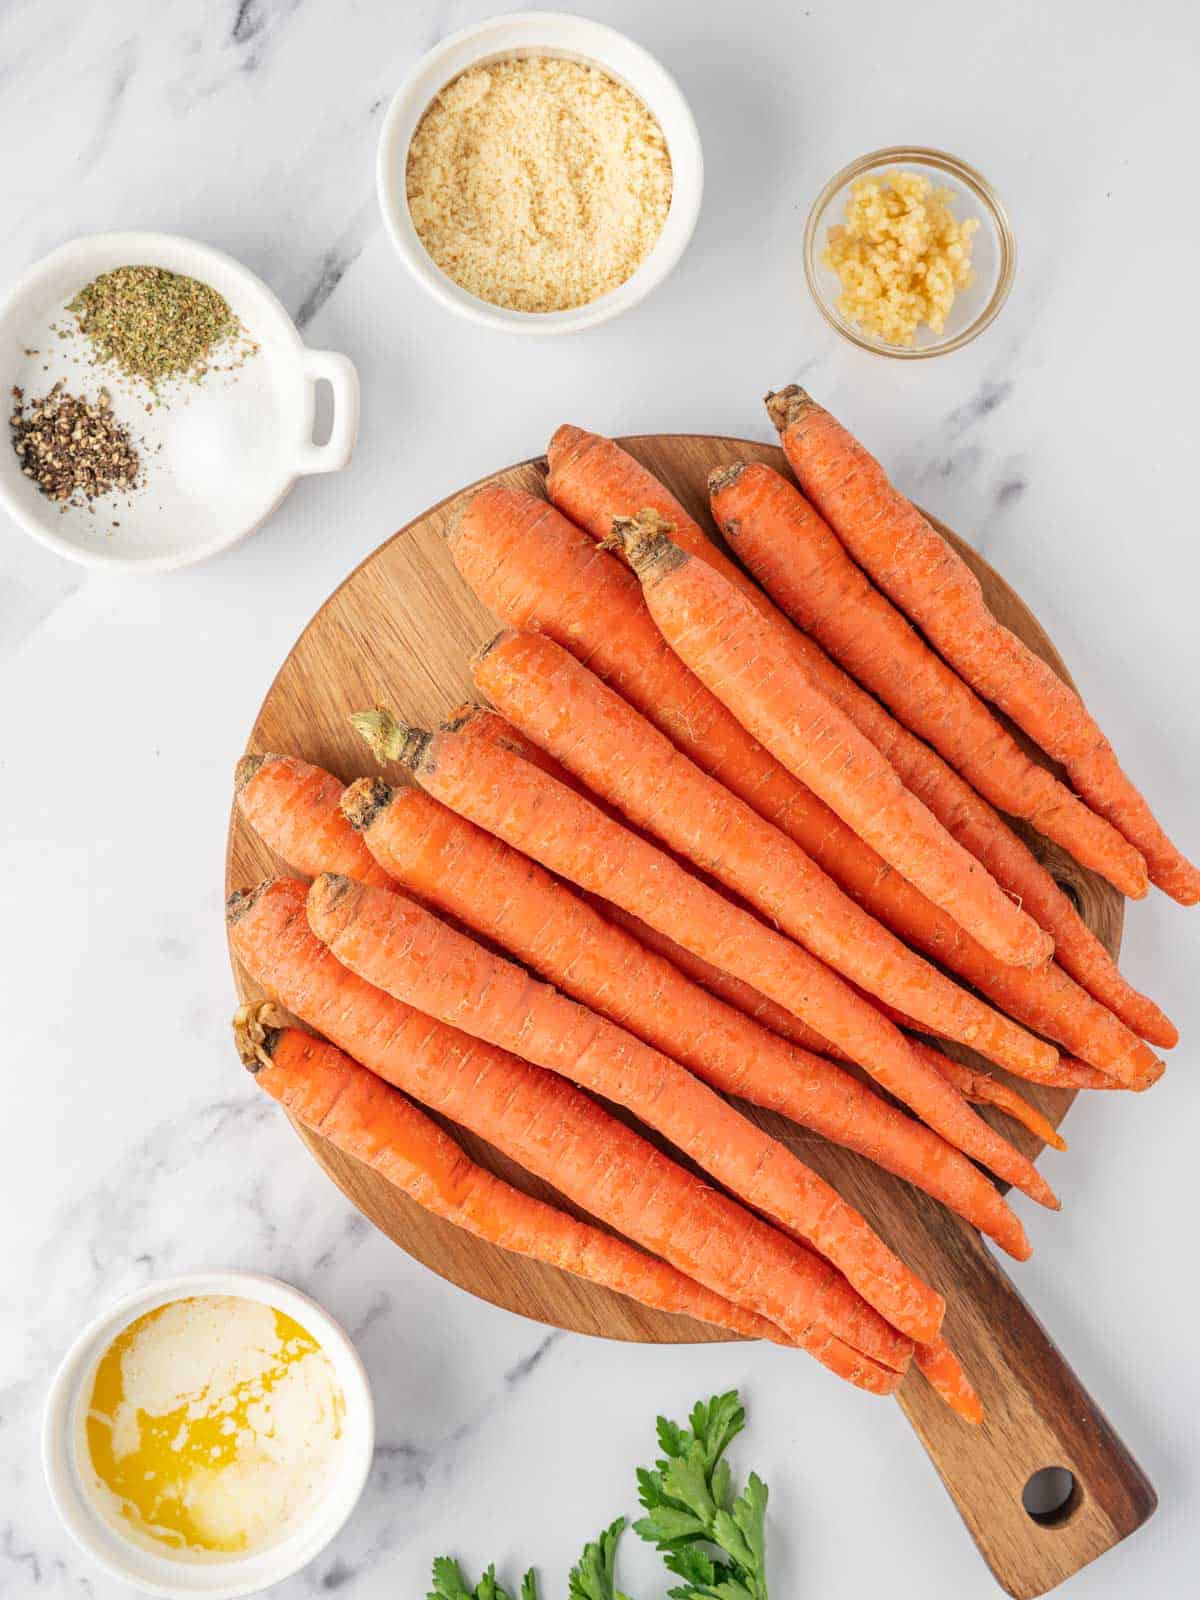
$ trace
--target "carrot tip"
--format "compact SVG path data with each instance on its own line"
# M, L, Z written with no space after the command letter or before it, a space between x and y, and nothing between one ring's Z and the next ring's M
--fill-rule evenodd
M639 576L645 578L655 566L661 567L664 574L681 565L687 558L685 552L672 541L675 525L650 508L645 508L633 516L613 516L611 526L612 540L624 553L630 565Z
M441 722L440 728L445 731L455 733L459 732L479 713L487 709L479 702L467 701L458 706L450 715Z
M271 1065L276 1044L280 1031L288 1024L285 1015L270 1000L244 1004L235 1014L232 1023L236 1048L243 1063L252 1074L256 1074L264 1067Z
M415 769L432 736L428 733L402 724L386 709L377 708L373 710L351 713L349 721L380 762L397 762Z
M343 793L339 803L341 812L357 833L367 830L380 812L391 803L394 792L386 782L377 778L363 778L355 781Z
M765 397L765 402L769 417L776 429L781 433L805 411L811 408L814 403L806 391L796 384L790 384L777 391L769 391Z
M229 925L235 925L255 904L260 896L268 887L272 880L267 879L248 890L237 890L230 894L226 901L226 920Z
M234 780L235 793L239 793L250 781L269 757L258 753L248 753L239 760L235 769Z
M737 481L746 470L748 463L744 462L737 462L725 467L716 469L708 475L707 485L710 495L716 495Z

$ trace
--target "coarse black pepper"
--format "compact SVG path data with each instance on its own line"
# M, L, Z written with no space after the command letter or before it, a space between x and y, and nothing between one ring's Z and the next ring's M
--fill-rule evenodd
M142 472L138 453L127 430L114 417L108 392L103 390L94 402L65 391L60 381L44 396L26 402L22 388L12 389L11 438L23 472L48 498L63 505L82 506L110 493L136 489Z

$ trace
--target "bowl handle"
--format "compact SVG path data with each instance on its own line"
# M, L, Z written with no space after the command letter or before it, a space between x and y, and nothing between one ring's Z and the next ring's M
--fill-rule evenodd
M357 372L352 362L340 353L306 348L303 353L303 365L306 382L312 387L323 378L331 385L333 399L333 415L330 436L326 442L318 445L310 440L303 445L295 465L297 476L343 469L350 461L358 429L360 392Z

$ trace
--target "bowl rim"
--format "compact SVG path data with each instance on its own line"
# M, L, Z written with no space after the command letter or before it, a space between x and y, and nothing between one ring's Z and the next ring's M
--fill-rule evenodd
M853 160L832 176L813 201L806 220L803 242L804 272L810 293L825 321L850 342L869 353L897 360L922 360L953 352L971 342L994 321L1008 298L1016 274L1017 244L1006 207L992 184L974 167L943 149L915 145L898 145L879 148ZM907 161L929 167L957 179L975 196L990 216L999 243L1000 264L997 282L987 303L970 323L953 337L925 347L891 346L862 332L839 314L826 298L817 278L818 234L831 199L847 184L871 169Z
M605 323L636 305L664 281L684 254L696 228L703 192L703 150L693 112L676 79L657 57L628 35L601 22L572 13L549 10L502 13L464 27L442 39L414 63L391 98L381 127L376 156L376 193L388 238L408 271L440 305L477 324L524 336L543 337L579 331ZM431 100L450 83L482 61L540 49L589 62L632 90L662 125L666 119L676 123L676 136L667 142L672 164L672 196L666 219L655 246L628 279L595 301L556 312L523 312L492 305L463 289L433 261L420 240L410 218L404 184L395 182L395 166L406 160L408 144ZM421 87L432 71L476 40L479 46L470 58L445 73L429 93ZM612 56L630 60L653 85L652 90L636 87ZM402 125L413 117L404 152L397 151ZM536 35L520 41L503 39L513 29Z
M111 268L90 265L115 252L133 261L201 277L219 275L235 281L272 323L277 336L296 360L297 382L305 386L301 400L303 437L310 437L315 415L315 395L303 369L306 356L312 353L281 300L260 277L227 252L185 235L134 229L85 234L70 239L28 266L0 301L0 331L4 328L25 296L67 264L77 264L83 283L90 273ZM0 473L0 508L39 543L77 564L95 570L116 570L152 575L183 569L208 559L242 542L263 525L279 506L302 473L290 464L265 484L253 519L181 550L161 555L137 556L99 548L91 551L56 530L51 519L30 511L14 494Z
M340 1532L361 1498L373 1460L375 1429L374 1403L367 1371L347 1331L323 1306L302 1291L269 1275L241 1269L210 1269L150 1281L102 1310L83 1327L64 1355L47 1391L41 1439L43 1472L50 1498L69 1535L84 1553L110 1576L163 1600L235 1600L277 1584L309 1564ZM283 1541L257 1552L212 1563L181 1563L125 1541L99 1517L82 1486L76 1466L76 1425L81 1395L98 1359L120 1332L139 1316L175 1300L202 1295L226 1295L257 1300L293 1316L319 1341L335 1368L345 1401L347 1449L326 1494L311 1517ZM211 1582L182 1582L184 1573L211 1575Z

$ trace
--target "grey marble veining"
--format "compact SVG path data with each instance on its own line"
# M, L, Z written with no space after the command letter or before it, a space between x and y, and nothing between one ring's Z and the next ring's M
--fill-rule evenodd
M272 284L312 344L349 353L363 376L363 428L350 472L303 483L260 535L205 568L136 582L66 566L11 527L0 527L0 822L6 847L0 921L0 1051L8 1100L0 1184L0 1598L119 1595L71 1544L46 1500L38 1454L41 1404L56 1362L85 1318L148 1278L211 1264L269 1270L317 1296L351 1329L370 1371L379 1410L379 1452L366 1496L339 1541L281 1593L372 1600L423 1595L432 1556L452 1550L475 1570L494 1558L510 1583L534 1560L554 1600L583 1541L634 1501L633 1467L653 1455L653 1415L737 1383L752 1411L740 1459L770 1480L776 1596L955 1600L997 1592L898 1411L845 1390L803 1359L761 1347L632 1348L558 1334L475 1301L395 1251L340 1198L238 1066L227 1037L232 995L221 922L221 870L232 766L276 665L319 602L386 534L463 483L537 451L563 419L618 433L678 429L767 437L762 390L798 378L855 426L907 489L986 553L1033 606L1166 823L1196 850L1200 759L1193 395L1199 338L1186 306L1200 251L1189 197L1199 30L1192 6L921 0L909 9L845 0L719 8L597 0L585 9L638 37L676 73L699 119L707 163L705 208L691 249L669 284L629 316L577 339L520 344L454 320L422 296L393 257L374 208L374 147L387 97L431 42L490 9L483 3L145 0L11 0L0 8L0 281L75 234L128 226L187 232L234 253ZM1072 1148L1048 1167L1066 1205L1054 1218L1018 1202L1036 1251L1017 1281L1158 1485L1162 1508L1140 1536L1062 1589L1073 1600L1176 1599L1200 1560L1193 1213L1197 919L1156 897L1128 911L1124 964L1185 1029L1169 1075L1153 1095L1081 1101L1066 1127ZM805 298L800 239L808 202L834 169L868 148L909 139L944 146L981 167L1006 199L1019 242L1019 279L999 323L968 350L930 364L883 363L838 342ZM622 1585L644 1600L666 1591L652 1557L628 1541Z

